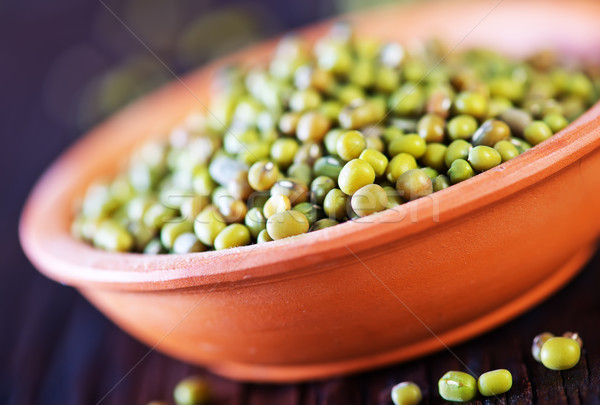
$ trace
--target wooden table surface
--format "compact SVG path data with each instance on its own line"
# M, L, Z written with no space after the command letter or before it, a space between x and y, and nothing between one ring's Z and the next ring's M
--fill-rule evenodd
M389 391L394 384L406 380L415 381L424 391L424 404L444 403L437 393L437 381L445 371L462 368L453 354L445 351L408 363L357 375L295 385L265 385L236 383L213 375L202 369L185 364L149 350L113 325L71 288L58 285L38 275L21 253L14 236L2 230L0 251L4 259L3 278L11 281L0 283L0 310L2 330L0 334L0 403L14 405L33 404L143 404L154 399L172 399L172 390L177 381L191 374L204 375L216 391L216 404L390 404ZM509 393L496 399L477 400L472 403L497 404L600 404L600 295L597 291L600 281L600 254L595 256L582 273L560 292L541 305L506 325L474 340L451 349L476 374L496 368L506 368L512 372L515 384ZM567 330L578 331L584 340L583 358L574 369L562 372L550 371L534 361L529 351L532 337L545 330L561 333Z
M409 363L356 375L296 385L264 385L235 383L149 350L113 325L71 288L59 285L39 275L23 255L17 239L18 215L28 192L45 167L85 129L87 125L63 120L74 112L69 91L77 92L85 81L79 61L98 67L94 52L107 55L107 60L124 58L128 51L113 51L93 42L96 17L106 11L98 2L62 0L39 2L8 0L0 3L0 141L1 149L0 256L0 404L144 404L153 399L172 399L172 390L177 381L193 373L204 375L214 388L217 404L390 404L389 391L394 384L404 380L416 381L424 391L424 403L443 403L437 392L437 381L446 370L460 369L460 364L451 353L444 351ZM513 373L514 385L508 395L495 399L478 400L473 403L540 404L600 404L600 255L596 255L579 276L552 298L501 328L451 350L477 374L495 368L507 368ZM562 372L549 371L532 359L529 350L532 338L538 333L546 330L558 333L568 330L580 332L585 344L582 360L574 369ZM263 1L280 20L279 28L259 33L269 36L279 29L301 25L332 12L329 2L320 3L315 0L306 2L307 11L300 13L271 1ZM67 56L73 58L66 74L57 83L56 75L62 66L58 63ZM130 44L140 52L146 52L138 43Z

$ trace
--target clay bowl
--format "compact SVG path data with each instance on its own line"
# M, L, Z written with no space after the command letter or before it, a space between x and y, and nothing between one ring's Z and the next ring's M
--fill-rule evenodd
M179 359L206 366L222 375L244 380L285 382L328 377L406 360L461 342L509 320L549 296L576 274L593 252L600 229L600 108L598 104L558 135L513 160L461 184L363 220L280 241L217 252L155 256L104 253L70 237L73 204L92 180L115 173L119 162L141 141L169 129L189 112L206 104L209 81L220 64L234 60L260 64L271 54L275 41L267 42L203 68L132 105L90 132L55 162L37 183L21 215L21 243L32 262L48 277L73 286L119 326L148 345ZM404 7L398 6L349 16L359 33L404 42L436 35L458 46L486 45L519 56L551 45L569 56L600 55L599 2L477 1L428 3ZM331 21L300 31L310 40L324 33Z

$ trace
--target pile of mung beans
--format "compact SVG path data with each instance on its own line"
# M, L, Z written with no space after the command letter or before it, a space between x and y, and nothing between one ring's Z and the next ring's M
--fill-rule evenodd
M391 42L385 43L354 35L349 25L338 24L312 46L292 35L280 41L268 66L245 68L229 66L220 70L213 81L213 96L206 113L194 113L163 137L146 143L136 151L116 178L89 186L72 225L73 235L107 251L179 254L223 249L276 240L321 229L382 211L436 192L508 161L559 132L592 105L600 92L600 71L591 67L561 64L555 54L543 51L524 60L514 60L485 49L448 52L437 40L407 47Z

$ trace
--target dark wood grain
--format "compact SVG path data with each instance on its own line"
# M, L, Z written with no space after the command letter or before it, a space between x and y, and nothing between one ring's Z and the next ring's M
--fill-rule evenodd
M390 390L393 385L404 380L414 381L423 389L423 404L440 404L444 402L437 393L437 380L447 369L468 370L477 374L496 368L507 368L513 373L514 384L510 393L496 398L477 398L472 404L600 404L600 296L594 288L600 284L600 254L596 255L579 276L551 299L526 314L496 330L466 343L415 361L356 375L294 385L241 384L216 376L205 370L173 360L140 344L111 324L71 288L61 286L39 276L18 250L10 252L1 248L3 256L27 276L10 281L19 294L11 294L3 285L2 306L2 325L7 325L1 335L0 357L7 360L1 364L0 399L7 404L144 404L153 399L171 399L173 387L181 379L192 374L202 374L214 389L216 404L328 404L390 404ZM535 334L547 330L557 333L571 329L580 332L585 343L582 360L574 369L561 372L550 371L534 361L529 352L531 340Z

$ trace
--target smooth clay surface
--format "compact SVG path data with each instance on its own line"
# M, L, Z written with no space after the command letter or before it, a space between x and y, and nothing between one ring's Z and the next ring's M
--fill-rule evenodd
M600 229L600 104L595 106L561 133L519 157L481 175L433 195L378 214L313 233L261 245L198 254L150 256L101 252L69 236L74 203L92 180L116 173L118 165L140 141L163 134L192 110L204 111L208 96L208 84L219 65L235 60L251 64L267 60L276 42L272 40L205 67L139 101L95 129L65 153L42 177L26 203L21 222L21 241L28 256L46 276L75 287L121 327L156 349L234 378L259 381L290 381L318 378L371 368L420 356L470 338L518 315L557 290L577 272L593 251ZM408 43L417 38L440 36L452 47L483 45L520 56L551 45L567 55L600 57L600 3L579 1L503 1L437 2L387 8L349 16L360 34ZM309 40L321 35L331 23L327 22L301 31Z

